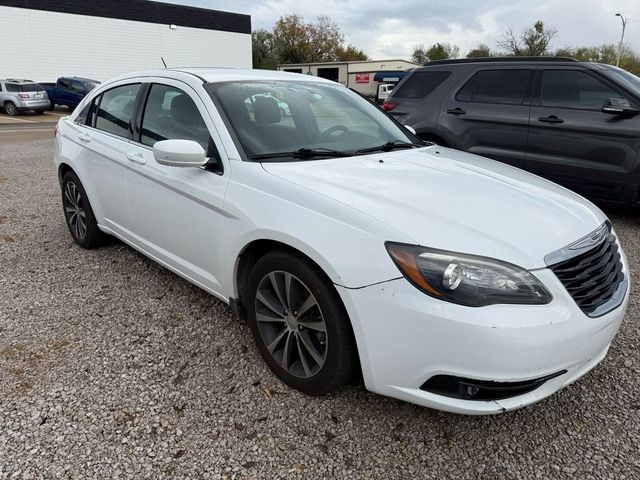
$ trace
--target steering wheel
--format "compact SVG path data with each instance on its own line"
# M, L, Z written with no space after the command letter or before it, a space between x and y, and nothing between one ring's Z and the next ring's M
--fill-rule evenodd
M324 139L328 138L331 135L336 132L340 132L345 133L349 131L350 131L346 126L342 125L334 125L326 130L321 134L321 138Z

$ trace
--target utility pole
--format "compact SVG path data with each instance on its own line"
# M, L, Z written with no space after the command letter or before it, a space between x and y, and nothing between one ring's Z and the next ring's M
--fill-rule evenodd
M622 49L626 25L626 20L620 13L616 13L615 16L619 16L621 18L622 22L622 33L619 45L617 60L616 66L620 67L619 66Z

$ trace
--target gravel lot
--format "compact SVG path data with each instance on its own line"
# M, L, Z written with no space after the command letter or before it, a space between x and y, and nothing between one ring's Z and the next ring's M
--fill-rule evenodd
M603 205L616 227L631 263L634 293L627 318L605 361L582 380L545 401L519 411L491 417L467 417L438 412L374 395L357 385L323 398L309 398L284 386L270 373L254 348L248 327L233 318L227 306L119 242L92 252L75 247L64 223L52 158L52 140L3 145L0 154L0 478L370 478L529 478L640 479L640 342L637 293L640 252L640 209Z

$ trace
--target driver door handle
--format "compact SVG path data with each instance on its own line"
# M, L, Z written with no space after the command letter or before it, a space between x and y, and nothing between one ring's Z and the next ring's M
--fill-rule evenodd
M78 140L82 141L83 142L90 142L91 140L91 139L90 135L82 133L80 134L78 134Z
M455 108L446 110L446 113L456 115L462 115L466 114L466 111L465 111L459 107L457 107Z
M141 153L130 153L128 154L127 155L127 159L135 163L143 165L147 163L144 157Z
M546 117L539 117L538 120L540 122L556 124L563 123L564 121L565 120L561 119L554 115L550 115Z

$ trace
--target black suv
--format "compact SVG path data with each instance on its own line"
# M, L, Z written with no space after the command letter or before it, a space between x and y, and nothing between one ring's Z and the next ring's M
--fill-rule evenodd
M634 202L640 200L640 77L610 65L579 62L567 58L551 57L504 57L495 58L434 61L412 71L391 93L382 107L403 124L413 127L421 138L443 145L481 155L528 170L589 197Z

